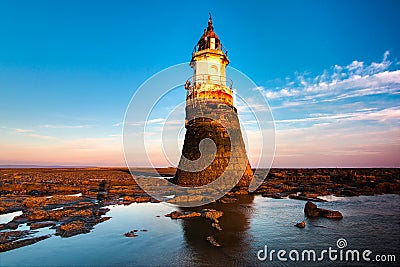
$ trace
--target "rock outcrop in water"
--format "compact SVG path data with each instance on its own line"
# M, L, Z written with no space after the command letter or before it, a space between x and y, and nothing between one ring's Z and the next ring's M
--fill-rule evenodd
M221 245L217 242L213 236L208 236L207 239L212 245L216 247L220 247Z
M297 223L294 225L299 228L305 228L306 224L306 222L304 221Z
M341 219L344 217L343 216L339 211L329 210L319 208L313 203L309 201L305 204L304 212L307 217L311 218L320 217L324 217L330 219Z
M219 222L218 219L223 216L223 212L222 211L218 211L213 209L203 209L201 212L202 217L212 220L212 221L217 223Z
M185 219L197 217L201 217L212 221L212 222L211 226L220 231L222 231L222 229L220 225L219 224L219 218L223 216L223 212L212 209L204 209L199 212L191 211L174 211L170 213L165 215L165 217L169 217L172 219Z
M182 211L174 211L170 213L165 215L165 217L170 217L172 219L183 219L197 217L201 217L201 213L197 212L187 211L180 212Z
M223 212L212 209L204 209L199 212L191 211L174 211L170 213L165 215L165 217L169 217L172 219L183 219L197 217L201 217L212 220L214 222L219 223L218 219L223 216Z
M135 229L130 231L126 233L124 233L125 238L126 237L136 237L138 236L137 232L138 234L139 230ZM143 232L147 232L149 230L145 229L143 229L139 231Z
M136 237L139 235L135 234L139 231L137 230L132 230L124 234L125 237Z
M36 237L19 240L9 242L1 243L0 244L0 252L3 252L11 250L22 247L36 243L40 241L48 238L52 236L50 235L51 234L47 235Z

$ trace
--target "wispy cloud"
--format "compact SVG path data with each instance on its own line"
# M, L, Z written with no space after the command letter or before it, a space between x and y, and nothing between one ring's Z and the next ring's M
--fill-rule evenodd
M43 128L56 129L76 129L89 128L93 126L91 125L59 125L61 124L55 125L51 125L47 124L45 125L40 125L39 127Z
M274 90L258 87L257 90L262 90L268 99L273 111L277 123L301 123L308 122L312 123L331 122L346 120L373 120L381 122L391 119L399 120L398 113L398 101L396 101L400 94L400 70L389 70L389 66L397 65L388 59L390 54L387 50L383 55L382 61L368 64L362 61L355 60L345 66L334 65L328 70L323 71L323 73L314 77L304 74L296 74L294 79L287 79L285 84L281 87L276 87Z
M265 88L256 88L259 90L263 90L266 96L269 100L286 99L294 99L298 101L303 101L318 100L329 101L361 96L381 94L398 94L400 91L400 70L389 71L389 67L394 64L388 59L389 51L386 51L381 62L373 62L367 66L364 62L355 60L346 66L335 65L321 74L314 77L308 77L303 74L296 74L295 80L289 80L281 87L277 87L273 90Z
M34 130L30 129L13 128L12 128L10 128L8 129L12 130L16 133L27 133L34 132Z
M398 104L400 99L400 73L398 62L393 62L389 59L390 53L386 50L380 62L367 63L359 60L354 60L345 66L335 65L324 71L320 75L312 76L308 73L297 73L291 78L287 78L283 84L273 88L257 87L256 90L262 91L267 98L272 109L276 125L276 155L275 166L313 166L313 162L319 162L321 166L398 166L400 163L396 154L399 148L400 134L400 108Z
M154 118L156 119L151 119L146 122L147 125L152 124L162 124L166 121L165 120L164 118Z
M127 121L119 122L112 125L114 127L120 127L125 125L130 126L140 126L157 124L160 125L164 123L165 121L165 119L163 118L153 118L155 119L150 119L146 121L136 121L138 122Z
M338 122L348 120L356 121L357 120L361 121L364 120L383 121L395 119L393 120L400 120L400 108L388 108L382 110L366 109L362 109L355 112L348 113L332 114L312 114L307 117L293 119L289 119L275 120L275 123L286 123L309 122L314 122L318 123L327 122Z
M30 134L24 134L24 136L31 137L44 140L55 140L58 138L51 136L45 135L33 133L28 133Z
M20 128L2 127L2 128L7 130L10 133L14 135L17 134L22 136L34 138L44 140L54 140L58 139L56 137L43 134L39 133L36 131L32 129Z

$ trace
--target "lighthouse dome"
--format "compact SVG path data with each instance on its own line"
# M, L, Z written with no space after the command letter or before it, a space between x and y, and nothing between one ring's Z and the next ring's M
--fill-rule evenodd
M206 29L204 29L204 32L197 44L197 51L199 51L207 49L212 49L221 50L221 44L218 36L214 31L214 26L213 28L211 13L209 18L208 25Z

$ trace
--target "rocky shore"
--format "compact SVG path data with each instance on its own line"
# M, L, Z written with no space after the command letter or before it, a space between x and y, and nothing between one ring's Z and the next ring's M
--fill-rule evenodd
M127 169L119 168L84 168L56 169L0 169L0 215L16 211L23 213L13 218L10 222L0 224L0 252L32 244L47 238L52 235L35 236L37 229L49 228L54 230L53 234L66 238L76 235L90 232L96 224L103 222L109 219L106 215L108 211L107 206L116 204L127 205L136 202L158 202L143 191L136 183ZM400 192L400 169L271 169L263 184L256 190L255 194L261 194L265 197L280 198L290 198L305 201L321 202L320 196L333 194L337 196L353 196ZM177 211L170 214L171 219L180 219L196 217L202 217L211 220L211 226L218 230L222 230L217 219L223 215L214 210L202 210L198 212ZM318 216L331 217L336 215L312 206L306 202L310 207L308 213L312 216L318 212ZM237 202L233 193L216 202L226 205ZM157 169L163 177L171 177L175 172L174 168ZM147 169L137 169L137 175L150 175L154 172ZM29 227L28 231L17 230L22 225ZM208 238L211 244L216 244L214 238ZM135 231L127 235L135 236Z
M318 198L318 196L330 195L341 196L349 196L370 195L390 193L400 194L400 168L375 168L355 169L347 168L343 169L335 168L319 168L317 169L271 169L268 174L263 183L254 193L261 194L266 197L280 198L290 197L289 198L307 201L322 202L323 200Z
M137 185L127 170L115 169L88 168L84 169L0 169L0 214L21 211L22 215L14 217L9 223L0 224L0 252L35 243L49 237L49 235L35 236L37 229L48 227L54 230L54 234L64 238L90 232L95 225L111 218L104 215L109 211L105 206L116 204L129 204L135 202L145 202L152 201L152 198L145 194ZM32 231L27 231L22 234L17 229L25 224Z

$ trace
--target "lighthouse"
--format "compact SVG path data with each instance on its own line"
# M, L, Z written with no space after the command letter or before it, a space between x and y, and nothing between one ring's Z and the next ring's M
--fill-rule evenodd
M217 180L224 175L229 177L223 181L235 181L231 192L246 193L253 174L247 156L233 97L233 82L226 75L226 68L229 63L228 54L214 30L211 13L208 24L201 37L193 49L190 66L193 70L193 75L185 82L186 96L186 112L185 125L186 131L182 154L176 173L172 181L180 186L189 187L197 187L209 184Z

